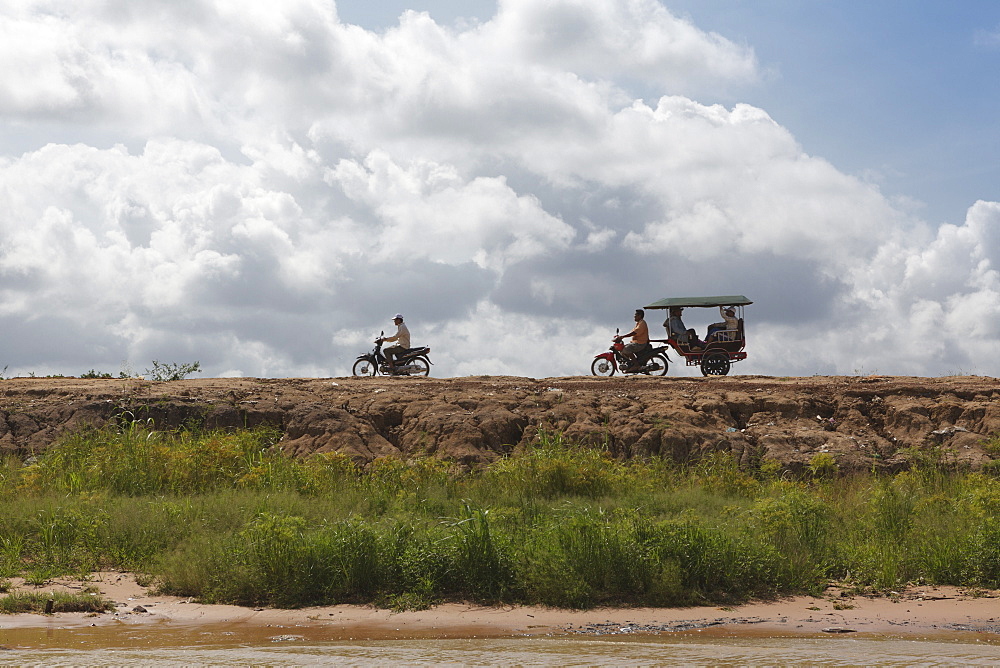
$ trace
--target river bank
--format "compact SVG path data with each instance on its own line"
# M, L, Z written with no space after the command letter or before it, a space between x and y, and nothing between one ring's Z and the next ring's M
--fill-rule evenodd
M633 636L672 635L780 637L839 635L1000 643L1000 599L997 591L915 585L885 596L863 596L831 585L820 597L800 596L723 607L562 609L534 606L486 606L457 603L441 604L425 610L397 612L368 606L338 605L287 610L226 605L204 605L186 598L156 595L139 585L130 573L97 573L85 582L61 579L38 588L13 579L12 591L79 591L86 587L115 602L115 610L105 613L16 614L0 616L0 645L16 644L17 632L34 629L59 630L78 638L112 638L116 635L169 638L174 635L224 638L229 642L252 642L474 638L504 638L554 636Z
M113 612L0 617L0 646L23 630L118 642L129 636L223 637L242 642L317 639L617 637L788 634L823 637L958 635L971 642L997 635L993 592L921 587L871 599L859 592L886 592L908 581L1000 588L1000 482L997 478L1000 393L996 379L747 379L738 380L592 379L411 379L220 380L120 386L73 379L4 380L0 401L2 444L11 446L2 462L0 581L4 589L43 591L53 585L114 600ZM363 434L368 427L400 448L368 462L326 437ZM104 571L86 582L54 581L55 576L102 569L144 572L167 592L200 600L261 606L202 605L191 598L152 596L128 576ZM502 443L491 463L449 454L442 445L449 437L471 444ZM488 607L451 603L406 613L384 609L422 606L444 600L538 604L563 607ZM746 603L782 593L815 592L831 579L850 581L850 589L830 589L821 596ZM607 442L589 448L582 424L595 425L599 412ZM784 427L793 458L780 458L772 436ZM881 445L872 452L861 435L876 427ZM288 608L345 600L368 605ZM867 454L854 461L833 440ZM683 605L695 601L715 601L708 607L638 607ZM655 437L661 445L641 453L635 448ZM637 607L570 609L612 603ZM520 428L508 440L503 424Z

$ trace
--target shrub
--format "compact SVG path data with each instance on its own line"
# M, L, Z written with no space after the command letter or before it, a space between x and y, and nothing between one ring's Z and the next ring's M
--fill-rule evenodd
M80 375L80 379L108 379L112 378L112 374L104 372L99 372L93 369L92 369Z
M829 479L835 476L839 467L834 456L828 452L819 452L812 456L808 465L809 471L814 478L823 479Z
M144 375L149 376L149 380L156 381L172 381L181 380L193 373L201 371L200 362L196 361L192 363L164 363L154 360L152 369L145 370Z

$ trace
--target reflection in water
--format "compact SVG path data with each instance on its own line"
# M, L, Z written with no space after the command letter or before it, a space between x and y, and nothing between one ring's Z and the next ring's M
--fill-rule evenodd
M274 666L371 664L552 665L653 665L710 664L715 666L808 664L826 666L878 665L882 666L995 665L1000 662L1000 646L982 643L842 637L792 638L661 636L653 638L606 638L554 637L507 639L435 639L320 642L296 639L294 633L272 635L274 639L251 644L227 643L217 637L203 643L188 629L188 644L136 647L124 641L119 648L96 647L85 639L75 647L73 642L41 642L34 646L11 642L8 631L0 630L0 640L6 648L0 651L0 664L91 665L214 665L265 664Z

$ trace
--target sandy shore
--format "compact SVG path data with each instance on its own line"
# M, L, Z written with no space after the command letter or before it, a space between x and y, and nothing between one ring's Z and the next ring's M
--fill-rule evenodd
M201 604L182 598L151 595L127 573L97 573L87 582L61 580L36 589L14 580L15 587L42 592L57 590L78 591L89 585L117 603L116 611L102 614L77 613L0 615L0 639L4 630L41 628L142 631L168 633L201 632L233 636L274 639L283 637L310 640L417 638L488 638L584 634L595 635L627 634L631 635L682 634L795 636L800 635L852 634L871 637L948 637L1000 642L1000 599L995 591L967 591L949 587L911 587L888 597L853 596L832 587L821 597L799 597L727 607L649 608L603 608L580 611L527 606L495 607L450 603L421 611L396 612L364 606L341 605L290 610Z

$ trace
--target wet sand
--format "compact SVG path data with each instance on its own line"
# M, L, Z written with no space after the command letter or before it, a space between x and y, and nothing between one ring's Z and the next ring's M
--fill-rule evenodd
M959 641L1000 643L1000 599L997 591L971 591L950 587L913 586L884 598L853 595L833 586L821 597L802 596L728 607L705 606L682 608L600 608L580 611L529 606L492 607L457 603L442 604L427 610L399 612L365 606L341 605L288 610L200 604L188 599L150 594L128 574L97 573L87 582L62 580L35 588L13 580L14 586L31 591L81 591L85 586L97 587L105 597L116 602L116 611L98 614L73 613L0 615L0 643L10 643L20 630L73 631L77 640L88 637L158 635L168 645L170 636L189 638L194 633L246 641L269 639L342 640L493 638L548 636L630 636L676 634L720 637L738 635L776 637L850 635L861 637L953 639Z

